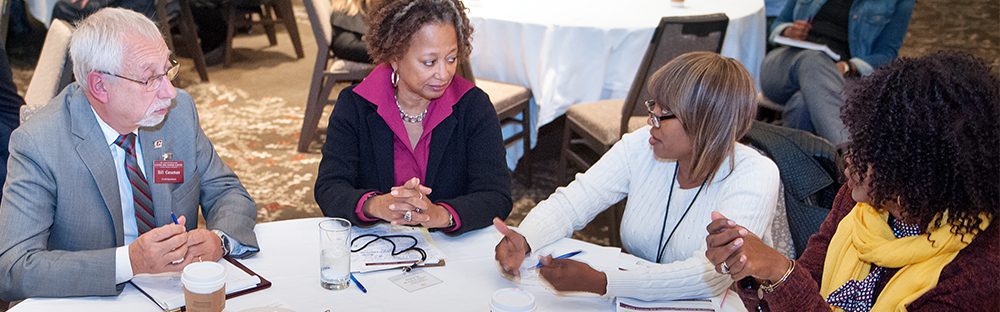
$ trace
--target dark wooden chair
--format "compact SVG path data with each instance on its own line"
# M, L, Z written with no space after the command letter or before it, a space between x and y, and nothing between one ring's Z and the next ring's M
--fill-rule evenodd
M11 13L9 12L10 8L11 0L2 0L0 3L0 44L5 45L10 17Z
M348 62L337 58L330 49L330 43L332 36L332 27L330 23L331 12L331 3L327 0L303 0L310 22L317 45L317 53L305 110L302 128L297 148L298 152L307 152L310 144L317 135L319 122L325 106L332 103L330 96L334 87L337 82L359 82L370 73L374 66L361 66L357 63L352 66L333 66L339 62Z
M531 90L522 86L483 79L476 79L471 68L471 62L467 60L460 63L457 74L474 83L488 95L497 113L501 126L508 124L520 124L521 130L504 139L504 146L514 143L518 139L522 140L524 152L521 163L526 166L525 170L526 176L526 185L530 186L532 182L532 171L530 165L531 139L530 110Z
M188 55L192 56L197 71L202 82L209 82L207 66L197 33L197 29L190 6L190 0L156 0L156 6L157 24L169 47L173 51L177 51L173 41L173 35L171 29L173 25L177 26L183 38L184 47ZM173 1L177 1L181 9L179 16L173 19L168 14L167 5Z
M232 41L238 25L245 21L250 21L251 25L258 24L263 26L268 37L270 45L273 46L277 44L277 40L274 25L283 24L291 39L297 58L304 58L304 52L292 5L291 0L247 0L245 1L229 1L224 10L227 22L227 33L224 54L224 66L229 66L231 62L232 46ZM253 15L259 15L259 20L253 23Z

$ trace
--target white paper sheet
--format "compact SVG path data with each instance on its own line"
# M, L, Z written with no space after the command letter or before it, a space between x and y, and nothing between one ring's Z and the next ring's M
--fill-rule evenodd
M131 281L135 286L143 291L155 300L160 307L167 310L179 308L185 305L184 296L180 273L162 273L164 274L142 275L135 276ZM261 282L259 277L253 276L239 268L225 259L221 259L217 262L226 268L226 293L229 294L254 287Z
M522 261L519 285L524 288L536 290L545 289L550 292L555 293L554 289L540 276L537 267L540 257L548 255L555 257L574 251L581 250L582 252L570 258L587 264L599 271L617 270L621 249L616 247L603 247L572 240L561 240L557 242L533 252ZM585 297L586 294L579 294Z
M362 250L351 253L351 271L361 273L402 267L410 265L422 258L418 251L407 251L396 256L392 256L393 245L383 240L377 240ZM425 228L403 226L392 226L384 224L368 228L362 228L354 227L351 239L364 235L371 234L383 236L388 235L408 235L417 239L417 246L425 251L427 258L423 263L428 264L435 264L445 260L445 255L436 245ZM411 246L413 241L407 238L393 238L397 252ZM352 250L361 247L373 238L367 237L356 240L352 246Z
M614 304L616 312L638 312L661 311L680 311L703 312L711 312L718 311L719 304L713 299L697 299L687 300L665 301L643 301L631 298L617 297Z
M829 47L825 45L812 42L794 39L788 37L780 36L776 36L774 40L775 43L787 46L800 48L804 49L820 51L826 53L829 57L835 61L839 61L842 57L837 53L832 51Z

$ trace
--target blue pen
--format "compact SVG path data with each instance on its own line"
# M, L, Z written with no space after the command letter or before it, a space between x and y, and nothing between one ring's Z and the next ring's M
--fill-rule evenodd
M577 255L583 252L582 250L578 250L571 252L570 252L553 258L556 259L566 259ZM543 265L540 261L535 267L535 268L539 268L543 267Z
M174 224L179 224L178 220L176 216L172 210L171 213L171 217ZM178 264L183 262L184 260L184 258L182 258L171 262L171 264Z
M355 284L363 293L367 293L368 292L366 288L359 282L353 274L352 272L349 276L350 276L350 278Z

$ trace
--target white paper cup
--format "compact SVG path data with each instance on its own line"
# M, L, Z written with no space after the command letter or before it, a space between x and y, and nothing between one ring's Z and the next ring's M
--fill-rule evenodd
M529 292L516 288L505 288L496 291L492 296L491 307L491 311L496 312L532 312L536 310L535 301L535 297Z
M181 278L184 290L186 310L192 312L199 312L203 311L216 312L222 311L225 306L225 286L226 274L224 266L215 262L197 262L187 265L184 269Z

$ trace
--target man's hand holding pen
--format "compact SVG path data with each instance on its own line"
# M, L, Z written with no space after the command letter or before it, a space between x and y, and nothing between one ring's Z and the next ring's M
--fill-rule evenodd
M188 257L188 233L184 226L185 217L181 216L178 224L168 224L153 229L141 235L129 245L128 249L133 275L146 273L151 274L167 272L179 272L194 259ZM185 259L178 263L173 263L179 259Z

